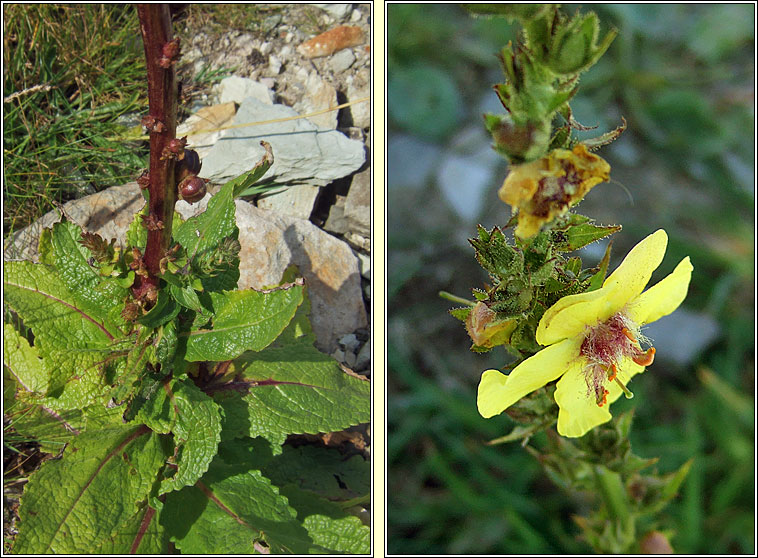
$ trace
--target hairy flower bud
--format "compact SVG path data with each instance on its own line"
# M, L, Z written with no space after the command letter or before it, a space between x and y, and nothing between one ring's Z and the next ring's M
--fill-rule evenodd
M179 197L189 203L194 203L201 200L205 196L206 190L206 181L200 177L192 175L181 181L178 187L179 191Z

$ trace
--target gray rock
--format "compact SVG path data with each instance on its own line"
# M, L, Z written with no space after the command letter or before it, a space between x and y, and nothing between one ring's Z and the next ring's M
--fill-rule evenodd
M353 176L345 204L344 215L347 221L349 229L353 232L366 236L370 236L371 228L371 180L370 169L366 169Z
M237 76L231 76L224 79L215 87L219 98L219 104L230 102L234 102L240 105L246 99L251 97L268 105L272 105L274 96L273 92L261 83L250 79Z
M361 271L361 276L368 280L372 279L371 278L371 257L369 254L365 254L361 252L356 252L356 256L358 257L360 269Z
M202 175L218 182L224 182L249 170L259 161L264 153L259 141L264 140L271 144L275 161L267 176L280 183L305 183L317 186L322 186L354 172L364 163L365 156L363 143L349 139L338 131L319 131L306 118L262 125L228 130L203 160ZM269 105L248 97L240 106L234 124L258 122L297 116L293 109L280 105Z
M362 69L348 81L347 94L347 100L351 102L370 97L370 78L368 69ZM371 105L370 101L364 101L350 106L349 108L354 126L365 128L371 126Z
M273 55L269 55L268 63L268 67L269 75L274 76L278 75L281 72L282 64L281 60L276 56L272 54Z
M368 325L362 294L358 260L347 244L319 229L308 221L261 210L242 200L236 200L236 219L240 230L241 258L239 288L262 288L279 282L285 269L291 264L295 264L305 279L311 303L311 320L318 347L326 352L337 349L337 339ZM135 213L143 207L144 199L136 183L122 185L64 204L64 211L72 220L107 239L115 238L122 242ZM17 233L4 247L4 259L30 259L36 262L39 235L43 227L48 227L61 219L56 211L51 211L38 221ZM186 219L206 209L210 194L194 206L179 200L175 209Z
M708 314L694 312L684 308L679 308L674 312L644 327L642 333L651 339L656 351L655 360L668 361L683 366L691 364L697 355L716 339L720 333L720 328L718 322Z
M63 209L68 218L90 231L98 234L106 239L123 238L136 212L144 206L145 201L135 181L124 185L111 188L64 204ZM38 261L38 241L43 228L48 228L61 220L58 210L52 210L27 227L15 233L4 245L4 259L20 259Z
M345 234L348 230L348 222L344 215L346 196L337 195L334 203L331 207L328 217L324 225L324 229L335 234Z
M345 18L347 14L351 13L353 7L352 4L314 4L312 5L322 9L328 13L337 20L341 20Z
M355 10L354 8L351 14L350 20L352 23L356 23L360 21L362 18L362 14L360 10L356 8Z
M274 193L261 198L257 202L257 206L263 209L274 211L303 219L309 219L320 190L319 186L313 186L306 184L297 184L288 186Z
M276 13L269 16L265 18L261 24L261 29L264 34L266 34L273 30L282 22L283 18L281 14Z
M348 351L354 352L358 348L359 342L357 338L354 333L350 333L338 339L338 344L343 347Z
M449 205L462 220L473 221L478 217L482 210L486 198L485 192L493 187L496 182L495 171L503 160L490 147L490 140L480 127L463 130L453 141L451 153L445 155L436 173L438 186Z
M308 114L325 110L337 106L337 93L335 88L330 83L323 79L315 71L310 73L304 83L305 91L302 100L299 101L292 107L298 112L302 114ZM320 129L333 130L337 128L337 117L338 111L335 110L307 118Z
M435 169L442 154L442 150L440 146L416 138L412 136L401 134L393 134L388 143L388 188L410 188L419 189L425 185Z
M331 56L330 62L333 72L340 73L350 68L356 59L354 54L351 49L347 48L338 52Z
M368 369L371 361L371 342L369 339L363 346L358 353L356 361L354 368L355 371L360 371Z

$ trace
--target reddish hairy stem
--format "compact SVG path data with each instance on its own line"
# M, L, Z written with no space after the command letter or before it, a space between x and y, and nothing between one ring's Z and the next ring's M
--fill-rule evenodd
M171 18L168 4L141 4L137 6L146 59L148 83L149 115L159 123L149 130L150 144L148 219L155 223L160 222L162 227L153 227L148 232L144 261L149 277L139 277L135 287L135 294L142 293L150 286L157 287L160 263L170 245L173 214L176 197L176 189L174 173L175 159L162 156L170 141L175 138L177 103L177 88L174 65L165 68L160 65L164 52L164 47L172 38Z

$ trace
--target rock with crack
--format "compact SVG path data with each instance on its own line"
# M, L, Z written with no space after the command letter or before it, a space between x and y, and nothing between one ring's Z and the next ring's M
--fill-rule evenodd
M220 183L237 176L251 169L263 155L264 151L260 144L261 139L269 142L273 150L275 161L266 177L272 177L278 183L305 183L321 187L354 172L365 162L364 143L347 138L344 134L334 130L326 131L318 130L314 124L307 119L295 119L227 130L203 161L203 176ZM300 116L292 109L282 105L268 105L252 98L248 98L240 105L233 124L265 122Z
M365 149L362 142L350 139L337 130L320 130L307 119L290 119L298 116L297 111L282 105L268 105L249 97L239 107L233 124L265 122L290 118L283 121L227 130L203 160L202 175L218 183L222 183L251 169L264 153L259 141L264 140L271 144L276 159L266 178L286 187L279 190L277 194L268 196L259 203L260 207L307 219L310 215L319 187L352 173L363 165L365 158Z

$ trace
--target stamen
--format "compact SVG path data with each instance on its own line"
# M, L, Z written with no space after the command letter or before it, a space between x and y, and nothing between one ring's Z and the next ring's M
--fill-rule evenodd
M616 379L617 375L617 369L615 364L611 362L610 369L606 372L608 372L608 379L609 381L613 381Z
M632 360L637 364L643 366L648 366L652 364L654 360L654 356L656 351L654 347L650 347L645 353L640 353L632 356Z
M603 407L607 402L607 396L609 393L609 391L603 388L602 399L600 400L599 401L596 397L596 402L598 406L599 407Z
M632 343L638 343L637 339L634 335L628 328L624 327L623 327L621 331Z
M632 392L617 378L613 379L620 387L624 394L627 399L631 399L634 396Z

